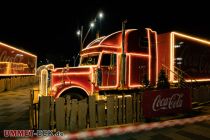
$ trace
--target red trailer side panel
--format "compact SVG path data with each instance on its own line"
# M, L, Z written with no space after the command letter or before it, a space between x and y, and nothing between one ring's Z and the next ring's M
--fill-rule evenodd
M167 67L169 70L170 68L170 33L166 33L162 34L159 34L158 37L158 74L163 67L164 69L163 65ZM171 78L169 77L170 75L170 71L168 70L166 70L166 74L168 75L168 78Z

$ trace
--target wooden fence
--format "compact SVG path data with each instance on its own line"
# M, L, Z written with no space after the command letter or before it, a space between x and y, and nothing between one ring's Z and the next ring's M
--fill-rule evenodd
M62 131L66 130L71 131L75 131L90 128L102 127L106 126L126 124L130 123L141 122L143 117L141 106L142 94L138 93L139 94L133 94L133 96L124 96L120 97L114 96L107 96L107 100L96 100L95 96L91 96L88 98L80 101L61 98L59 98L54 101L54 98L49 96L44 96L39 98L39 103L37 98L31 96L31 104L30 108L31 118L30 120L32 129L38 129L51 130ZM191 93L193 102L203 102L210 101L210 88L206 86L207 87L201 87L197 89L192 89ZM33 97L36 101L34 103Z
M6 78L0 79L0 92L12 90L19 87L28 85L37 83L38 82L38 78L35 76L30 76L26 77L18 77Z
M65 99L61 97L54 102L53 98L48 96L44 96L39 99L39 105L35 104L33 108L39 109L38 113L35 109L31 109L31 114L37 114L32 116L31 121L33 128L34 129L57 130L62 131L66 130L71 131L79 130L88 128L92 128L108 126L121 124L125 124L137 122L140 122L141 118L142 118L141 113L141 96L139 93L138 95L127 97L107 96L107 100L98 100L97 102L95 96L91 96L87 99L79 101L75 100Z

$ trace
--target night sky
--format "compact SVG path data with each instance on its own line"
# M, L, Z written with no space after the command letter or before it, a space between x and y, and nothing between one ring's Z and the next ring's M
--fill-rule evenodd
M104 17L101 21L101 35L107 35L116 31L121 30L121 24L123 20L127 19L126 28L144 28L149 27L161 34L162 33L172 31L177 31L190 34L196 36L210 40L210 9L207 4L200 1L193 2L189 1L188 2L171 0L167 2L158 0L154 3L153 1L136 1L128 0L125 2L121 1L97 0L89 0L84 2L79 0L75 1L61 2L62 1L52 2L34 1L30 0L19 3L15 2L0 3L0 41L8 44L28 51L38 56L38 64L41 65L40 60L43 64L50 63L54 63L56 67L63 66L68 62L72 67L73 63L73 56L79 53L79 39L76 34L76 32L82 24L84 27L84 32L86 33L89 27L90 21L94 19L99 11L103 11ZM87 43L93 40L96 36L96 27L90 33L85 43Z

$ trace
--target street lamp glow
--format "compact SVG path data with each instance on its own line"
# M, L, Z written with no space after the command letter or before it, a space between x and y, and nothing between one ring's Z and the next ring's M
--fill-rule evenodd
M102 19L103 17L103 13L101 11L99 14L99 18Z
M79 29L76 33L78 36L82 33L80 31Z
M94 27L94 23L92 21L90 24L91 29L92 28Z

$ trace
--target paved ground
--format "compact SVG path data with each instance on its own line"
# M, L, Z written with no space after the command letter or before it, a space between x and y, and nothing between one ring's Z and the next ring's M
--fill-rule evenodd
M0 130L21 129L29 129L29 114L30 92L31 87L23 87L16 89L17 90L2 92L0 94Z

